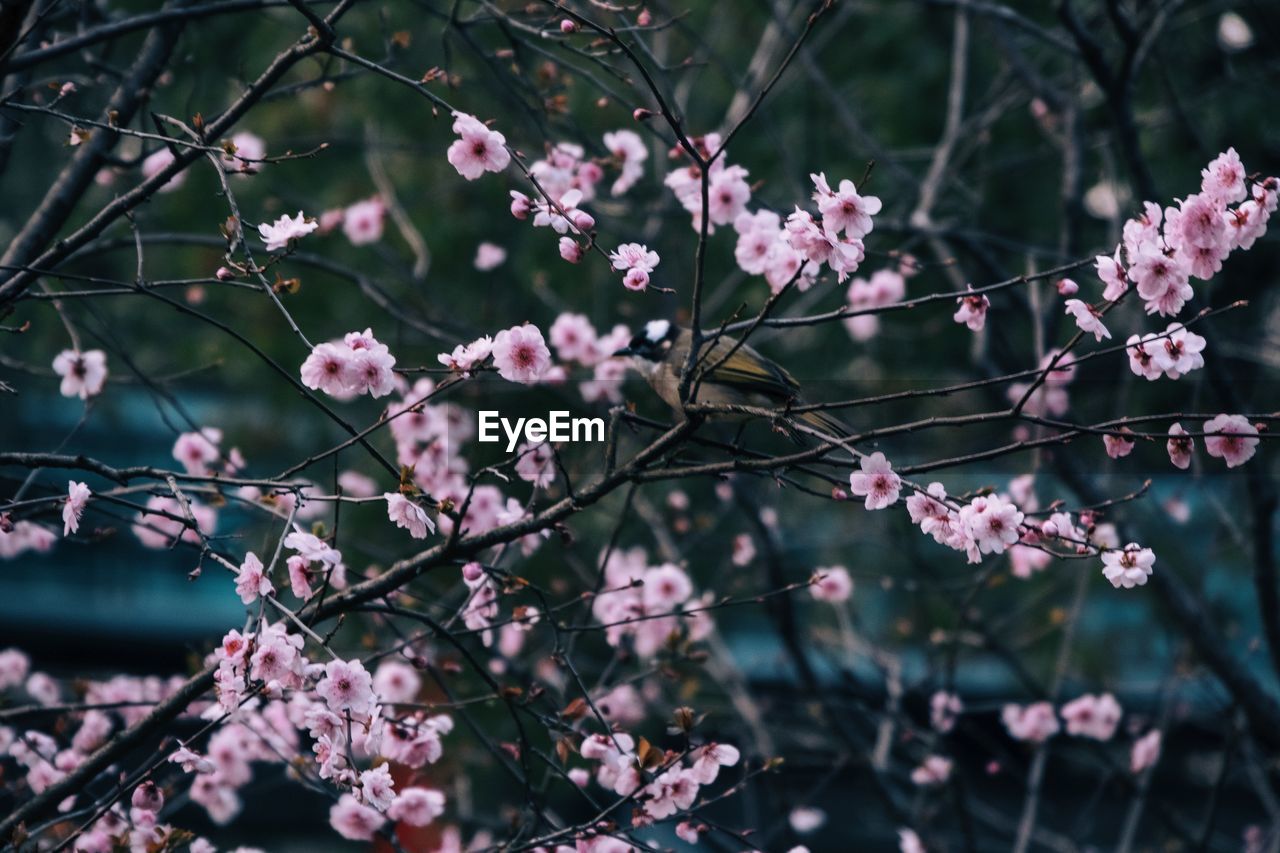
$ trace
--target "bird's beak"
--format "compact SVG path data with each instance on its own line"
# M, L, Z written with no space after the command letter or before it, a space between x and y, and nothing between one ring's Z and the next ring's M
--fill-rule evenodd
M631 356L635 355L635 351L628 347L624 347L613 353L613 357L618 357Z

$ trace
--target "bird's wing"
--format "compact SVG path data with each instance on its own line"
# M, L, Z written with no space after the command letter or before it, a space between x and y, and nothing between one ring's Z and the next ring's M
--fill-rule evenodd
M703 369L715 371L703 381L727 385L777 398L781 401L790 400L796 397L800 389L798 382L781 366L761 355L749 346L743 345L729 355L735 344L732 340L722 338L716 343L711 352L703 361ZM728 359L720 363L728 353Z

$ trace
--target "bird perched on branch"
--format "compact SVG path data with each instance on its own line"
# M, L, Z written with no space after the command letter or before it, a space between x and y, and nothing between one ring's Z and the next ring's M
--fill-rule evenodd
M795 440L806 432L796 426L802 424L834 439L846 438L850 431L841 421L821 411L790 413L782 411L802 403L800 384L784 368L736 339L723 335L709 335L703 342L694 370L692 402L697 404L779 410L775 425ZM692 343L692 331L662 319L646 322L643 331L614 355L630 357L632 366L644 377L659 396L679 414L684 415L680 389L681 374L687 363ZM740 420L760 416L749 412L711 414L714 419Z

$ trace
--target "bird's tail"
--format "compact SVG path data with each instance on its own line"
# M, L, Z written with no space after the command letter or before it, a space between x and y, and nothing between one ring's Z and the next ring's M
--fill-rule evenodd
M838 443L853 436L853 432L848 425L834 416L822 410L813 410L791 415L794 421L804 424L809 430L796 430L802 437L815 441L826 439L834 441Z

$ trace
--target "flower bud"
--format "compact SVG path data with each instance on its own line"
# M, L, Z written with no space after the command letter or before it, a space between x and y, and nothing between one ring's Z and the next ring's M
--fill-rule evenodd
M643 108L636 108L633 112L633 119L637 121L643 121L649 119L654 114L650 110Z
M652 21L652 16L647 8L643 8L638 15L636 21L637 25L642 26L649 26Z
M642 291L646 289L649 283L649 274L642 269L638 268L629 269L623 279L623 284L627 289L635 291Z
M231 280L235 277L233 272L227 266L220 266L215 273L215 277L220 281L227 281Z
M527 218L532 208L532 203L530 199L522 193L513 190L511 193L512 200L510 208L511 213L516 219L523 220Z
M588 232L595 226L595 219L587 212L580 210L573 210L570 216L571 220L577 229L583 232Z
M159 811L164 803L164 796L159 787L150 779L137 786L132 794L131 803L133 807L144 811L153 812Z
M1074 296L1079 290L1078 285L1072 280L1068 278L1064 278L1059 280L1056 286L1060 295L1065 296Z
M560 21L560 31L565 34L570 34L576 32L579 26L572 20L567 18Z
M560 238L559 245L559 251L562 258L566 261L570 263L576 264L580 262L583 256L583 252L581 246L571 237L566 236Z

